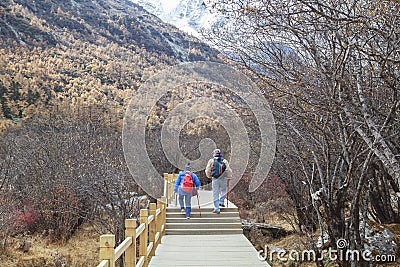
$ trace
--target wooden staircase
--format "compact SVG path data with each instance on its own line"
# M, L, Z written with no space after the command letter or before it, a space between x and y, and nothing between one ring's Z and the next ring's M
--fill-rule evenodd
M176 207L168 207L166 215L166 235L216 235L239 234L243 234L239 213L237 207L221 208L221 214L216 214L212 213L212 208L206 207L201 209L201 216L198 207L192 207L191 219L186 219L185 213L181 213L180 209Z

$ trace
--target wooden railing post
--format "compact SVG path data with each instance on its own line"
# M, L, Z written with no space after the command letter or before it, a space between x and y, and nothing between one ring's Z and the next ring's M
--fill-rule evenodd
M157 199L157 211L159 208L160 212L156 219L156 232L160 233L159 239L157 240L156 245L157 246L161 243L161 239L163 234L162 232L163 218L163 203L161 199Z
M131 237L132 239L132 243L129 247L125 252L125 261L126 267L134 267L136 264L136 219L127 219L125 222L125 238Z
M167 204L171 204L174 200L174 187L173 178L174 178L173 174L168 174L169 178L168 176L169 192L168 191L169 195L169 203Z
M140 243L139 250L139 255L140 257L144 256L144 266L146 267L148 264L147 250L148 242L148 210L146 209L141 209L140 212L140 224L145 224L145 227L143 232L140 236L140 238L139 245Z
M153 257L155 254L156 244L155 244L156 226L156 203L150 203L150 215L153 215L154 217L153 221L150 223L149 228L149 242L153 242L153 247L150 253L150 257Z
M101 235L100 238L100 261L104 260L108 260L109 262L109 267L115 267L115 256L114 252L115 242L115 236L110 234L105 234L107 235Z
M162 233L162 235L163 237L166 233L166 214L167 204L167 200L165 196L161 197L161 199L163 203L162 218L162 225L164 225L164 229Z
M168 173L165 173L163 174L164 178L164 193L163 195L167 197L168 195Z

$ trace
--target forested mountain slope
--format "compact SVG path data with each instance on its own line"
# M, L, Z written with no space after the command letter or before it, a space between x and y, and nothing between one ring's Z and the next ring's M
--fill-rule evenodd
M120 117L131 93L139 87L141 83L155 72L166 66L185 61L206 60L215 58L216 52L196 39L186 35L174 27L166 24L140 7L128 1L121 0L113 1L63 1L59 0L45 1L7 0L0 3L0 85L1 121L3 125L9 120L17 120L28 117L43 109L38 107L62 105L76 111L79 107L91 107L100 106L104 109L110 109Z

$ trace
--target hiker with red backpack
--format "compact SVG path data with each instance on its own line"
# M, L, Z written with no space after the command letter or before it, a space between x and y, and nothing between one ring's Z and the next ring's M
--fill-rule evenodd
M197 175L191 172L190 163L185 167L185 171L180 171L174 186L174 190L175 194L179 194L179 203L181 210L181 212L185 212L187 219L190 219L191 209L191 199L194 191L199 189L200 185L200 181L197 176Z
M212 180L213 201L214 205L214 210L211 212L218 214L220 213L220 207L225 207L225 204L224 204L227 192L227 188L228 182L232 175L232 172L229 166L229 162L225 159L222 156L220 149L215 149L213 153L213 158L209 160L207 166L205 170L206 176Z

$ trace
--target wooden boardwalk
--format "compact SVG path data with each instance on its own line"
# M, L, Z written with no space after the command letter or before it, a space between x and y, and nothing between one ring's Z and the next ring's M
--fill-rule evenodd
M243 234L238 209L233 203L229 202L229 207L222 208L220 214L213 214L212 192L203 190L199 191L201 212L198 207L197 197L192 197L192 212L190 219L186 219L185 214L181 212L174 197L173 187L177 174L164 174L164 194L161 198L157 199L157 203L150 203L149 209L140 209L139 226L136 219L125 219L125 239L119 244L115 244L115 235L111 234L100 235L100 250L99 257L100 262L96 267L115 267L117 260L125 256L125 267L140 267L203 266L244 266L248 267L255 266L270 267L265 261L260 261L256 250Z
M240 220L237 208L233 203L229 202L229 208L222 208L221 214L213 214L212 196L211 191L200 191L199 195L201 211L201 217L198 208L197 197L192 197L192 212L191 219L185 219L183 214L178 213L179 208L174 207L173 203L167 210L167 235L162 237L161 244L157 247L155 255L151 260L149 266L153 267L186 266L259 266L265 267L269 266L265 261L261 261L257 258L258 253L252 245L242 233L240 226ZM174 231L173 227L177 227L179 229ZM186 233L183 231L187 229Z

